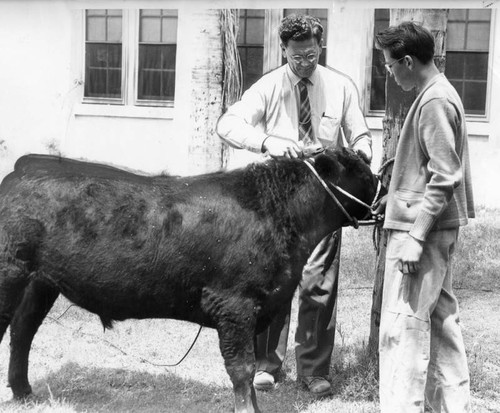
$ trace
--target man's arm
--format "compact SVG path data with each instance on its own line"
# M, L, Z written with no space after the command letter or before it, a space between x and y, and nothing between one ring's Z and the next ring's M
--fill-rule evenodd
M265 86L258 82L244 93L241 100L232 105L224 115L222 115L217 124L217 132L222 139L231 146L240 149L244 149L258 153L262 153L266 152L273 157L283 157L296 158L302 156L302 146L297 142L291 139L269 135L265 133L265 116L268 103L264 92Z
M350 80L345 87L344 106L342 125L346 140L351 148L355 150L359 150L365 153L370 161L372 158L372 141L371 134L364 118L359 102L359 96L355 84Z
M231 146L240 149L246 149L253 152L262 153L262 146L267 136L263 130L259 130L257 126L262 123L265 115L266 103L265 95L261 93L256 84L244 93L241 100L235 103L222 115L217 124L217 132L222 139Z
M419 123L419 143L426 156L428 157L427 170L430 175L424 194L423 203L411 230L409 239L400 252L399 263L400 270L404 273L413 273L418 271L420 259L426 238L438 218L446 208L454 190L462 182L462 169L460 159L457 153L456 137L458 124L458 115L453 105L445 99L434 99L424 105L421 111Z
M437 220L447 206L453 194L454 189L462 182L463 172L460 157L457 151L457 146L462 146L456 142L458 130L459 119L455 107L445 98L431 100L422 107L419 122L419 143L421 148L428 160L426 167L429 177L425 188L422 205L410 233L416 239L424 241Z

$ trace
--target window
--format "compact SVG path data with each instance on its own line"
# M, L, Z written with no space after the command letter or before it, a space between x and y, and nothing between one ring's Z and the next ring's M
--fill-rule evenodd
M177 10L111 10L86 10L85 15L85 74L84 101L94 103L114 103L132 105L166 106L172 104L175 91L175 75L177 32Z
M447 45L445 74L450 81L457 90L462 99L466 113L472 115L486 115L486 101L488 74L489 45L491 14L491 9L456 9L449 12L447 31Z
M140 10L140 19L139 54L138 81L138 100L160 100L174 100L175 82L176 41L177 27L177 12L169 10Z
M121 98L122 92L122 15L121 10L88 10L86 13L86 34L85 57L85 79L84 96L88 97L107 98Z
M385 93L386 73L384 65L384 57L382 52L375 47L375 40L372 47L372 57L370 95L370 111L385 111ZM388 27L390 18L389 9L375 9L374 35Z
M240 10L239 17L239 27L237 39L238 49L240 57L242 70L242 80L243 90L247 89L257 80L262 76L263 72L264 46L264 34L265 14L264 10L247 10Z
M463 102L466 115L485 115L487 92L491 13L491 9L451 9L448 16L447 29L446 61L445 74L459 94ZM385 111L385 86L386 76L384 66L384 60L382 52L376 49L374 42L372 58L369 110L373 112ZM389 9L376 9L375 14L374 34L389 26Z

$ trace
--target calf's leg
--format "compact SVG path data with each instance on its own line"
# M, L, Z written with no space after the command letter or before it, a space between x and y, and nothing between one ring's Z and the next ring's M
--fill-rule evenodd
M219 337L220 350L225 362L225 366L232 382L235 398L235 413L260 413L257 403L255 390L253 386L253 380L255 371L254 338L256 322L253 301L229 294L225 295L205 289L203 293L202 303L205 310L215 322Z
M20 302L24 291L24 289L28 282L28 275L16 265L10 263L8 264L1 260L0 265L0 343L9 325Z
M59 294L58 290L54 287L43 281L38 279L33 279L27 286L22 300L14 315L11 324L11 347L8 380L13 392L14 398L20 399L25 397L31 393L31 387L28 380L28 362L31 345L34 336L42 322L57 298Z

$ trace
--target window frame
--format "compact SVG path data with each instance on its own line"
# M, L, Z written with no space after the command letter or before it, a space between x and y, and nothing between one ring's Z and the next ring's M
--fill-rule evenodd
M120 9L122 13L122 37L121 41L122 49L121 64L122 62L121 85L121 98L113 97L86 97L82 91L82 103L105 104L110 104L121 105L125 104L125 92L126 82L125 78L126 68L125 69L126 61L126 44L125 39L126 37L124 28L126 19L128 16L128 10L124 9ZM85 8L82 13L82 32L81 69L82 74L81 78L84 86L86 77L86 57L87 35L87 11L91 9Z
M488 51L488 62L487 85L485 97L485 114L465 114L467 121L482 122L489 122L491 117L492 84L493 82L492 76L495 41L495 31L497 15L497 9L491 9L490 31L489 33L490 39ZM370 105L372 81L371 70L373 55L373 49L371 48L367 51L366 60L367 71L366 82L366 93L367 99L365 100L364 111L366 117L377 118L381 118L385 116L385 110L374 110L370 109ZM373 11L373 17L369 28L370 32L371 43L372 45L374 40L375 8Z
M120 9L122 12L122 77L121 81L122 93L122 98L96 97L85 97L82 87L81 100L82 106L91 105L106 105L118 107L134 107L147 109L151 117L157 117L155 108L174 108L175 104L175 91L173 100L152 100L138 99L139 44L140 14L141 9ZM86 38L86 13L89 8L84 8L81 14L81 39L80 60L81 82L85 82L86 56L85 58ZM82 111L95 116L95 111L91 109ZM179 10L177 7L177 28L179 28ZM113 108L109 112L118 113ZM178 55L176 56L176 68L177 64ZM130 108L125 112L130 113ZM176 83L177 81L177 69L176 71ZM178 35L176 44L178 46Z
M139 42L140 38L140 24L141 10L145 9L136 9L136 20L134 30L135 38L133 44L135 48L134 55L135 53L134 62L134 86L133 97L135 106L162 107L173 107L175 99L175 85L174 88L174 99L170 100L138 99L139 85L138 86L139 79L139 50L140 46ZM177 10L177 19L176 48L178 45L178 36L177 36L179 25L179 9L162 9L165 10ZM175 69L175 75L177 78L177 59L178 53L176 53Z

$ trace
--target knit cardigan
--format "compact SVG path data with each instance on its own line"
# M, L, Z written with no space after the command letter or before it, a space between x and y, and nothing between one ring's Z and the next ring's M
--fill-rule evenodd
M438 74L430 81L417 97L411 107L403 124L397 148L388 195L384 228L390 229L404 230L417 239L424 241L431 230L455 228L467 224L469 218L474 218L474 207L471 180L466 124L463 105L456 91L443 74Z

